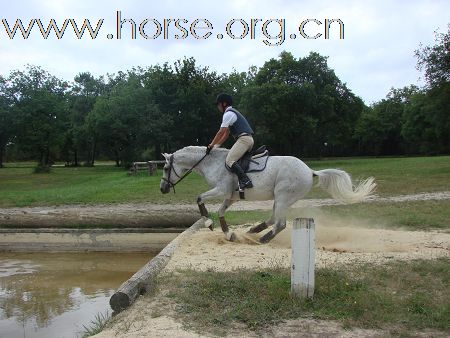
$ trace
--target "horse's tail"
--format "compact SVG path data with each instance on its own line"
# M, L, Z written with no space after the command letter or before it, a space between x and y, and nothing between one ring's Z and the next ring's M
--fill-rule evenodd
M360 201L367 197L371 196L376 187L373 176L360 182L355 187L353 184L350 175L344 171L336 169L325 169L318 171L313 171L313 175L318 176L319 180L318 185L325 190L335 199L348 203L355 203Z

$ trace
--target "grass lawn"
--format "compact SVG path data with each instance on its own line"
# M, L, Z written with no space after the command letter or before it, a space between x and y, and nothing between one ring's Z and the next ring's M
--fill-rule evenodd
M150 177L143 174L128 177L125 170L109 165L102 164L92 168L84 167L76 168L54 167L50 174L33 174L33 166L29 163L10 164L6 163L5 168L0 169L0 207L14 207L48 205L118 203L147 202L164 204L169 203L195 203L196 196L209 189L203 178L195 174L191 175L176 187L176 194L162 195L159 190L161 171L155 176ZM450 190L450 155L439 157L391 158L381 158L361 159L355 158L334 160L312 161L306 163L315 170L326 168L339 168L347 171L356 179L371 176L376 178L378 185L377 194L384 196ZM319 188L314 188L306 198L319 198L330 196Z
M369 265L333 268L323 268L316 271L315 293L313 300L300 300L290 296L290 270L276 269L262 271L240 270L232 272L207 272L183 271L163 280L165 287L170 289L166 295L177 303L176 310L186 326L199 332L210 332L221 335L225 334L232 323L243 325L252 330L263 333L265 328L271 325L278 324L283 320L304 317L340 321L346 327L356 327L384 329L396 336L415 336L414 332L425 329L433 329L448 333L450 329L450 304L447 299L450 286L450 262L447 258L429 261L393 262L383 266Z

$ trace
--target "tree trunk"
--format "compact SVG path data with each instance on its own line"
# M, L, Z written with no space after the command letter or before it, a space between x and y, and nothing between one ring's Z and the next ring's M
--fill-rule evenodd
M4 150L6 146L7 145L2 144L1 142L0 145L0 168L3 168L3 162Z
M44 152L41 147L40 152L39 165L42 166L44 166Z
M96 147L96 141L94 138L92 146L91 161L91 166L94 166L95 159Z
M159 142L156 142L155 147L155 151L154 158L155 160L160 159L162 155L160 154L162 153L161 150L161 146Z
M49 147L46 147L45 152L45 160L44 158L45 162L44 165L47 166L49 166L50 156L50 152Z
M78 153L76 147L74 150L74 166L77 167L78 167Z
M117 150L118 149L114 149L114 153L115 157L116 167L120 167L120 161L119 154Z

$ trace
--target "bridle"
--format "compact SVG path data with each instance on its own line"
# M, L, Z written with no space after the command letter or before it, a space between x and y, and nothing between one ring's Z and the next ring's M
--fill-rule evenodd
M174 157L173 153L170 157L169 162L169 169L168 167L169 173L167 179L163 177L162 176L162 180L168 183L169 187L170 188L168 189L173 188L173 192L175 193L175 185L176 185L180 182L193 171L193 169L209 154L206 154L188 170L184 175L180 176L176 171L174 167L173 166ZM180 179L177 182L173 183L170 179L170 177L173 170L174 174Z

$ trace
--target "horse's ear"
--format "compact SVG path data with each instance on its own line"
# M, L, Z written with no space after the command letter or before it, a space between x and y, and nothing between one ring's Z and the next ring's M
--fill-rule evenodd
M165 160L166 159L168 158L168 154L166 153L161 153L163 157L164 155Z

